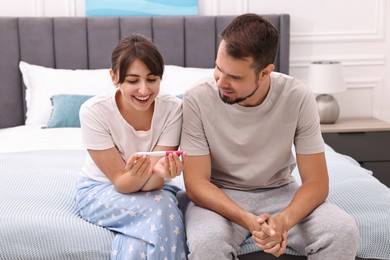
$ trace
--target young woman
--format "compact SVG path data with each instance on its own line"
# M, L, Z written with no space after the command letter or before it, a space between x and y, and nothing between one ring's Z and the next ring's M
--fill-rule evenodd
M182 110L181 101L175 97L159 92L164 67L163 58L154 44L141 35L134 34L118 42L112 53L112 64L110 75L116 88L111 93L96 96L84 103L80 110L82 138L88 153L86 161L81 171L77 187L77 206L81 217L90 222L109 229L116 233L112 246L111 259L187 259L186 243L183 219L175 194L177 190L166 181L180 175L186 158L185 153L180 156L175 152L162 157L135 154L139 152L177 150L179 142L182 120Z

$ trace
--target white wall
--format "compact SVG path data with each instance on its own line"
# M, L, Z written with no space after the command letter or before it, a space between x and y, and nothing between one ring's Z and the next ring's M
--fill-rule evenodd
M390 4L385 0L320 0L314 1L295 0L199 0L199 15L235 15L247 12L262 13L289 13L291 17L291 35L290 74L305 81L309 62L316 60L337 60L343 63L346 80L347 91L333 95L339 100L341 109L340 117L357 117L374 116L383 120L390 122L390 49L390 33L390 16L385 14L390 12ZM85 0L18 0L6 1L2 0L0 4L0 16L85 16Z

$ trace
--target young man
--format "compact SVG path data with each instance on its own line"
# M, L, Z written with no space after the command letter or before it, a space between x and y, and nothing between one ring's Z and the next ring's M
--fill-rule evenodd
M183 104L183 127L180 147L188 153L184 176L187 194L191 201L186 208L185 218L190 259L236 259L240 244L250 235L261 249L276 256L283 254L288 246L312 259L354 259L359 241L358 229L353 218L338 207L326 201L328 193L328 176L316 102L309 88L295 78L279 73L273 72L278 43L278 34L275 28L260 16L253 14L244 14L233 20L221 34L221 41L216 60L214 78L195 86L186 93ZM291 174L297 164L303 185L297 184ZM291 148L295 148L296 160Z

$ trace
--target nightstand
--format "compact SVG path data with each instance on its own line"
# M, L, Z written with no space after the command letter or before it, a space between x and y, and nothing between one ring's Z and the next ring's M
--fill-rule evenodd
M325 124L321 125L322 134L325 142L337 152L350 156L356 160L365 168L373 171L373 175L379 180L390 188L390 123L387 123L374 118L351 118L347 119L340 119L334 124Z

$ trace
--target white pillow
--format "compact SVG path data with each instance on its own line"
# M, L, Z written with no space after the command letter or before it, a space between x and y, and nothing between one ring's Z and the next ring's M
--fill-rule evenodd
M182 95L185 91L201 80L208 77L213 77L214 72L214 68L201 68L187 67L183 67L172 65L165 65L164 69L163 80L162 78L160 89L165 92L177 96Z
M26 87L26 104L27 108L25 125L39 125L43 126L47 124L51 113L52 107L50 97L56 94L70 94L93 95L112 90L114 86L109 75L109 69L83 70L57 69L49 68L41 66L29 64L21 60L19 66L23 77L23 81Z

